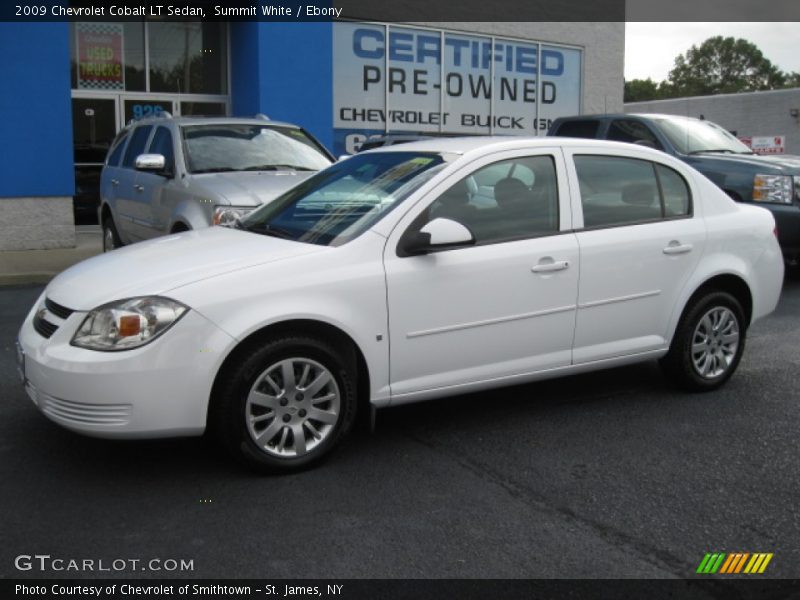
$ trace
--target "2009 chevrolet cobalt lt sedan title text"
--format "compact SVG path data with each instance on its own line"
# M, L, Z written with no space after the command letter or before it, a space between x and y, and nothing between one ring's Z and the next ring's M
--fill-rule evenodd
M464 138L433 140L359 154L321 171L229 228L213 228L156 239L87 260L53 279L26 319L19 334L20 369L29 395L46 416L71 430L103 437L148 437L202 434L209 427L231 451L252 465L274 469L300 468L328 454L352 427L357 408L380 407L658 358L673 380L692 390L716 389L732 375L742 355L747 327L776 308L784 270L771 213L763 209L736 203L691 167L659 151L610 142L546 138Z

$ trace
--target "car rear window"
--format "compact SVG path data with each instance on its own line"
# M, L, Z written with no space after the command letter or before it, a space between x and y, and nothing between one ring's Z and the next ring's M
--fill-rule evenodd
M596 138L599 126L599 121L593 120L575 120L562 122L553 135L561 137L592 138Z

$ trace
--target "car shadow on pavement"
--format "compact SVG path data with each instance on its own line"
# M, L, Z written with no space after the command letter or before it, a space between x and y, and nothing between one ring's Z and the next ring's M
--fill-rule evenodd
M550 418L578 406L595 403L615 403L618 399L649 389L660 396L668 386L654 363L645 363L605 371L508 387L386 409L378 412L376 432L370 434L365 426L358 427L343 452L350 455L348 460L370 461L370 445L384 446L381 436L416 435L422 425L427 432L441 428L451 431L462 428L466 431L482 423L510 419L516 422L535 421L545 414ZM32 411L17 416L16 423L5 442L15 448L14 456L25 456L26 467L46 476L63 477L66 471L80 478L94 479L99 476L122 478L130 483L141 479L153 484L168 483L179 473L182 480L196 476L218 480L235 480L254 475L252 471L234 461L210 437L145 440L114 440L91 438L65 430ZM334 464L342 453L335 453L330 462Z
M608 403L610 408L623 399L637 394L636 402L645 401L653 396L659 398L675 394L676 390L664 378L655 361L583 374L561 377L534 382L395 407L378 412L377 432L388 429L396 432L425 423L425 429L429 430L438 426L448 429L468 428L492 421L536 419L545 415L549 417L589 405L602 409L602 403Z

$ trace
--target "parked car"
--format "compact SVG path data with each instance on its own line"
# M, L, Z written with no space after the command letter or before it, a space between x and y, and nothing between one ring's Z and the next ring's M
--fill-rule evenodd
M362 152L382 147L408 143L410 142L423 141L443 137L463 137L463 134L444 133L434 132L419 133L411 132L390 132L383 135L379 135L367 138L359 147L358 152Z
M690 166L662 152L627 144L548 138L464 138L430 140L361 153L316 174L238 222L235 228L212 227L130 246L80 263L53 278L26 318L19 333L20 370L29 396L46 416L68 429L95 436L136 438L214 433L229 450L254 467L285 470L304 466L327 455L351 429L356 412L659 358L672 380L695 392L717 389L734 373L742 355L748 326L776 308L784 267L769 211L735 202Z
M725 129L710 121L672 115L652 114L611 114L607 115L586 115L556 119L553 123L547 135L611 140L634 143L658 149L684 161L706 176L736 201L759 204L773 213L777 224L779 241L788 264L796 264L800 258L800 156L759 156Z
M265 202L269 202L313 173L331 164L334 158L312 135L296 125L270 121L265 118L242 119L232 118L171 117L167 112L159 116L137 121L121 131L110 148L101 177L101 197L100 220L103 230L103 246L106 251L131 243L171 233L217 225L231 224Z
M422 141L427 139L431 139L432 135L409 133L390 133L386 135L371 137L362 142L357 152L361 152L387 146L407 143L415 141Z

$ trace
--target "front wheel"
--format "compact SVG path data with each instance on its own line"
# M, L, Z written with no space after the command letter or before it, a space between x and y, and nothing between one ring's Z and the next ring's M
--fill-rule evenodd
M662 359L661 364L666 374L674 379L680 386L692 391L711 391L721 386L736 370L745 346L746 328L743 309L737 299L727 292L711 291L696 300L685 312L678 325L668 354Z
M341 352L319 339L308 337L286 337L269 342L241 357L227 368L215 390L213 424L222 442L233 454L251 466L268 471L287 471L305 467L323 458L342 440L352 427L356 410L355 360L352 352Z
M103 221L102 231L103 251L107 252L123 246L116 228L112 217L108 216Z

